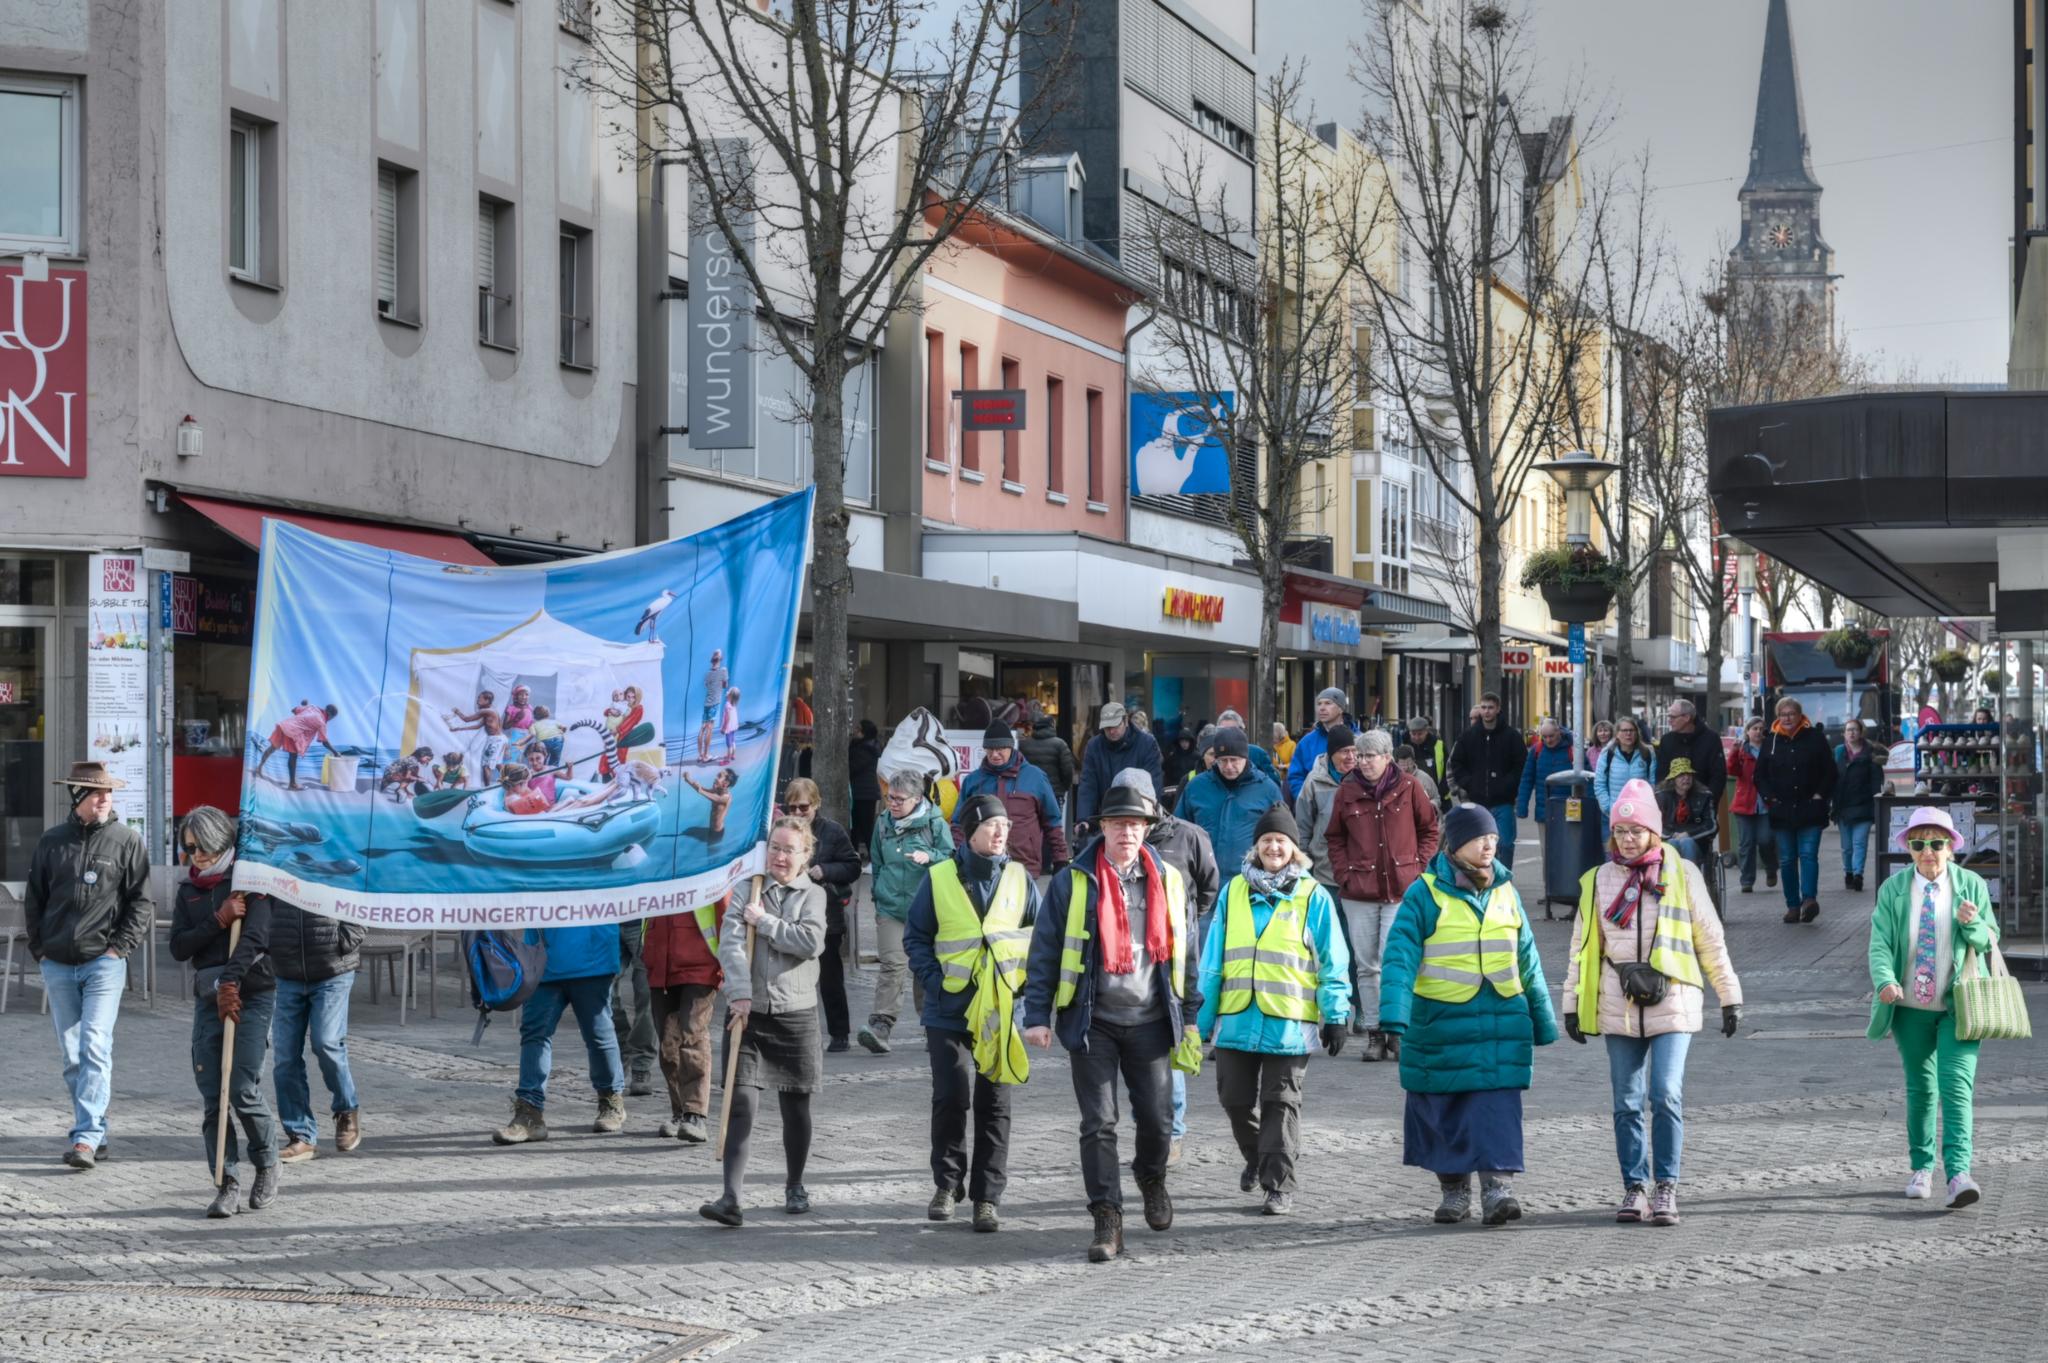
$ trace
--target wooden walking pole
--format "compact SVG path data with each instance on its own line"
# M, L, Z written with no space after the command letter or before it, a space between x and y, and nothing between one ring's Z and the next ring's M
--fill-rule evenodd
M221 1078L213 1171L213 1183L218 1189L223 1183L226 1138L230 1116L230 1089L232 1073L232 1058L237 1022L232 1018L224 1022L221 1063ZM228 956L232 958L238 946L243 921L238 917L230 925Z
M721 1107L719 1135L715 1155L721 1162L725 1152L734 1095L737 1066L747 1018L740 1016L728 1022L728 1051ZM750 924L746 927L745 954L750 975L755 941L755 928ZM764 877L758 874L751 879L749 906L760 903Z

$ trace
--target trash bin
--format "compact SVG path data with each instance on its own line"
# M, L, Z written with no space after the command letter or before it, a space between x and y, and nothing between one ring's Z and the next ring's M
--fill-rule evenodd
M1591 773L1559 772L1549 777L1543 835L1544 902L1546 919L1553 916L1550 906L1555 903L1577 909L1581 877L1603 858L1600 812L1592 791Z

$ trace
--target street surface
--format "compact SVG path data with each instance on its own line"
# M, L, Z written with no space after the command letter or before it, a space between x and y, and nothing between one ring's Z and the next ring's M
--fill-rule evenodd
M775 1119L764 1115L744 1230L723 1230L694 1214L719 1185L711 1150L656 1138L666 1098L631 1099L626 1133L599 1137L572 1020L558 1039L546 1145L495 1149L486 1134L506 1117L516 1063L517 1021L499 1015L480 1049L445 969L439 1016L400 1027L389 997L373 1008L359 980L351 1044L367 1134L359 1152L335 1155L325 1117L321 1158L284 1169L282 1198L266 1211L211 1223L183 1002L132 995L117 1030L112 1159L85 1175L60 1164L68 1108L38 988L16 993L0 1030L0 1359L69 1360L665 1360L716 1355L727 1360L1475 1359L2048 1359L2048 1067L2042 1041L1986 1044L1980 1064L1975 1169L1986 1199L1964 1213L1901 1198L1908 1167L1894 1047L1865 1041L1867 897L1845 893L1829 837L1819 923L1786 927L1776 890L1733 897L1729 944L1750 998L1739 1038L1697 1037L1689 1070L1682 1226L1618 1228L1607 1065L1600 1043L1541 1050L1527 1107L1529 1171L1516 1183L1528 1217L1507 1229L1433 1226L1434 1179L1400 1164L1401 1097L1395 1067L1319 1057L1309 1068L1298 1215L1270 1220L1235 1186L1240 1163L1208 1077L1194 1084L1186 1162L1173 1174L1177 1226L1153 1235L1133 1210L1125 1262L1090 1267L1065 1057L1040 1058L1018 1104L1002 1233L925 1221L928 1079L920 1032L900 1025L894 1054L828 1056L808 1182L815 1214L785 1217ZM1552 986L1563 978L1569 926L1537 923ZM2048 1030L2047 990L2029 984L2037 1035ZM1536 879L1538 843L1525 823L1520 867ZM857 1018L873 971L858 973Z

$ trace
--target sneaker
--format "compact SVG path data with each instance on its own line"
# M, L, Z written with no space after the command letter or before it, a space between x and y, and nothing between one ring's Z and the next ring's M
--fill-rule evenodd
M72 1168L83 1171L90 1170L95 1167L97 1157L93 1146L83 1141L71 1146L64 1156L64 1162Z
M278 1166L274 1164L257 1168L248 1200L248 1210L261 1211L276 1200L279 1184Z
M1754 892L1754 885L1749 883L1739 885L1739 889L1742 894L1750 894Z
M1819 915L1820 909L1817 899L1810 897L1802 903L1800 911L1800 921L1804 923L1810 923L1815 921Z
M677 1132L677 1138L685 1143L702 1144L708 1139L707 1120L704 1115L691 1113L684 1116Z
M208 1219L225 1219L234 1216L240 1208L239 1188L236 1180L229 1178L222 1181L206 1212Z
M1969 1173L1965 1171L1950 1179L1947 1185L1948 1195L1946 1205L1948 1209L1960 1209L1974 1204L1981 1199L1981 1190Z
M832 1037L826 1049L828 1053L844 1053L850 1051L850 1044L848 1038L842 1035Z
M1162 1232L1172 1228L1174 1211L1166 1182L1163 1178L1155 1181L1140 1183L1139 1188L1143 1197L1145 1222L1154 1232Z
M886 1026L879 1024L872 1024L858 1031L856 1039L863 1048L876 1055L888 1054L891 1049L887 1039L888 1031Z
M785 1212L790 1215L806 1214L811 1211L811 1204L805 1186L799 1183L785 1186Z
M678 1114L660 1123L657 1129L657 1135L662 1138L673 1139L679 1137L683 1121L682 1116Z
M617 1093L601 1094L599 1112L592 1126L593 1134L609 1134L621 1131L626 1123L626 1110L623 1096Z
M1247 1193L1254 1191L1258 1186L1258 1175L1256 1162L1248 1161L1241 1173L1240 1182L1240 1191Z
M1933 1174L1931 1169L1919 1169L1913 1171L1904 1192L1906 1198L1916 1200L1926 1200L1931 1198Z
M337 1151L344 1153L352 1152L360 1145L362 1137L359 1109L351 1109L347 1111L335 1114L335 1142Z
M942 1188L935 1192L927 1205L927 1219L936 1222L949 1221L960 1198L958 1193L955 1189Z
M297 1163L311 1161L316 1157L317 1149L313 1144L294 1138L279 1152L279 1162L284 1163Z
M1291 1195L1278 1189L1267 1192L1261 1212L1267 1216L1281 1216L1290 1215L1293 1209Z
M999 1230L1000 1220L997 1204L987 1201L981 1201L974 1204L973 1221L973 1230L982 1233L993 1233Z
M515 1099L512 1121L492 1133L492 1142L501 1145L546 1141L549 1132L541 1109Z
M1487 1179L1482 1182L1482 1218L1485 1225L1496 1226L1521 1218L1522 1210L1513 1192L1510 1180L1504 1177Z
M1439 1224L1453 1224L1471 1218L1471 1179L1467 1176L1455 1179L1440 1178L1441 1200L1434 1213L1434 1221Z
M737 1201L727 1195L722 1195L718 1198L701 1204L698 1210L700 1216L730 1227L740 1227L743 1223L743 1213Z
M1799 907L1795 906L1787 909L1782 921L1787 924L1797 924L1801 921Z
M1622 1200L1616 1210L1615 1219L1618 1224L1637 1224L1642 1222L1649 1213L1649 1201L1646 1187L1640 1183L1628 1185Z
M1680 1219L1677 1204L1676 1183L1672 1181L1659 1181L1656 1185L1650 1202L1650 1224L1661 1227L1678 1225Z
M1094 1234L1086 1257L1090 1263L1106 1263L1123 1252L1122 1219L1120 1210L1106 1204L1098 1204L1090 1208L1094 1224Z
M1857 888L1855 882L1856 878L1853 873L1844 872L1844 890L1853 890Z

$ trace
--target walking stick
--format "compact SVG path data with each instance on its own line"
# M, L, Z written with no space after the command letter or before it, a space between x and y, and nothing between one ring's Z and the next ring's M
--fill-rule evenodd
M722 1161L725 1152L734 1095L736 1074L740 1050L747 1019L743 1015L728 1024L728 1053L721 1106L719 1135L715 1156ZM750 923L746 930L745 954L750 973L755 941L755 929ZM749 904L759 904L761 897L763 876L755 875L751 882Z
M226 1138L230 1116L231 1066L237 1021L229 1018L224 1023L221 1064L221 1079L213 1172L213 1182L218 1189L223 1183ZM230 959L237 949L243 921L238 918L231 923L228 952Z

